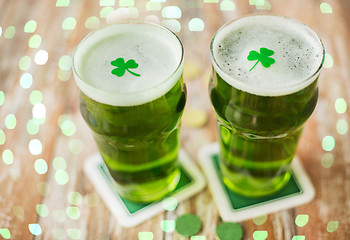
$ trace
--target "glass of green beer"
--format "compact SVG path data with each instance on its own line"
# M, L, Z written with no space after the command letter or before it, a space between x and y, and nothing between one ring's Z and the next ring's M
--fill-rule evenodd
M233 191L245 196L252 197L264 196L277 192L289 181L291 175L290 164L295 154L304 124L315 108L318 96L318 89L317 84L324 57L324 47L318 36L308 27L299 21L278 16L262 15L249 15L228 23L219 29L213 38L211 44L211 55L213 71L209 86L210 98L216 113L220 151L220 167L224 183Z
M111 175L115 181L116 190L124 198L138 202L151 202L159 199L175 189L180 177L180 172L177 159L180 146L179 138L180 130L180 121L186 101L186 88L182 78L184 50L180 41L174 33L163 27L155 24L140 22L126 21L105 26L96 30L88 35L79 43L73 55L73 67L75 79L80 91L80 110L83 117L92 132L99 151Z

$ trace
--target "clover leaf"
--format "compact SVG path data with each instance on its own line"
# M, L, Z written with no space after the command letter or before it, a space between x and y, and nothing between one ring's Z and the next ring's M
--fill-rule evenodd
M111 73L119 77L122 77L125 73L125 71L127 71L133 75L138 77L141 75L129 70L130 69L134 69L138 67L139 65L140 64L136 63L134 59L130 59L126 63L124 59L120 57L115 60L111 61L111 65L115 66L116 68L111 71Z
M271 57L274 53L274 51L266 48L260 48L260 53L257 53L259 52L253 50L249 52L249 54L246 58L250 61L258 60L255 64L249 71L250 71L260 62L266 68L270 67L274 62L275 64L275 59L271 58L270 55Z

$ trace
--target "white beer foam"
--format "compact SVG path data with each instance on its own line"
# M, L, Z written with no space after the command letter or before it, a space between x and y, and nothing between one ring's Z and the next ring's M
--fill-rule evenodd
M181 76L183 68L183 51L181 43L175 35L163 27L154 24L130 22L108 25L88 35L78 46L74 54L74 72L76 81L81 91L96 101L115 106L130 106L143 104L156 99L162 96L172 88ZM125 62L133 58L139 66L129 70L140 75L140 77L135 76L127 71L121 78L111 73L115 66L111 65L111 61L115 60L120 57L124 58Z
M319 70L322 65L324 54L324 49L322 43L316 34L312 30L302 23L295 20L277 16L257 15L239 19L230 23L219 30L216 35L211 44L212 57L214 61L214 68L219 75L229 84L239 89L256 95L269 96L279 96L293 93L304 88L313 82L318 75ZM250 71L249 71L257 61L250 61L246 58L252 50L260 52L260 48L272 49L275 53L271 56L276 62L266 69L260 62Z

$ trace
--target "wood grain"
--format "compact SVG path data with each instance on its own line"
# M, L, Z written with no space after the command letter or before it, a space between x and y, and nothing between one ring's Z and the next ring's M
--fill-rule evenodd
M204 226L198 235L206 236L207 240L218 239L215 232L216 226L222 221L219 215L208 188L190 199L179 204L176 210L159 214L151 219L133 228L123 228L110 213L83 171L84 160L97 150L89 130L80 115L78 105L78 97L79 91L72 76L66 81L61 81L57 76L59 59L64 55L71 55L74 48L91 29L85 29L85 20L93 15L99 17L101 8L98 1L71 0L68 7L56 7L56 1L14 0L0 2L0 24L2 31L0 38L0 90L5 93L5 102L0 107L0 128L6 134L6 141L0 148L0 154L7 148L13 152L14 162L8 166L0 160L0 227L9 229L12 239L70 239L74 231L78 232L79 239L106 239L137 240L139 231L151 231L154 235L154 240L187 239L174 232L165 234L160 227L160 221L167 219L174 219L183 213L193 213L200 217ZM210 117L205 126L198 128L183 126L181 138L183 147L197 163L197 152L203 145L216 140L215 116L209 100L207 86L211 72L211 65L209 47L212 36L223 24L240 16L253 13L267 13L287 16L301 20L317 32L323 41L327 53L332 56L334 63L332 67L323 69L319 81L319 101L314 113L305 126L298 150L298 154L316 189L316 197L311 203L291 209L267 215L266 223L258 225L251 220L242 222L244 229L244 239L253 239L253 231L267 231L269 240L291 240L295 235L305 236L305 239L347 239L350 234L350 147L349 132L343 135L337 132L336 126L338 119L345 119L349 124L350 118L349 110L342 114L336 113L334 105L337 98L343 98L350 104L350 86L347 82L350 78L350 28L349 1L343 0L326 1L332 6L333 14L323 14L320 9L320 1L312 0L306 1L302 0L288 1L269 0L271 9L259 10L248 1L234 0L236 9L232 11L220 11L221 0L216 3L208 3L202 0L168 0L160 6L178 6L182 11L182 17L178 19L182 27L178 34L184 45L186 56L186 66L194 65L199 69L194 76L185 76L188 92L186 109L195 108L203 109ZM30 93L34 90L40 90L43 96L42 102L46 107L46 118L36 135L29 135L26 128L28 122L32 117L32 105L29 101ZM322 148L322 139L328 135L333 136L336 143L335 149L330 152L334 158L334 164L329 168L322 167L322 158L326 152ZM69 178L68 184L59 185L55 178L56 170L53 166L53 160L57 157L62 157L66 162L66 168ZM76 130L73 136L64 136L57 122L61 114L68 114L75 125ZM161 11L146 11L146 0L135 1L140 20L151 14L163 19ZM197 32L189 31L188 24L192 18L201 18L205 24L205 31ZM35 64L35 54L41 48L49 53L49 61L43 66ZM48 173L40 175L34 170L34 162L41 157L48 163ZM40 140L43 147L42 153L38 155L31 154L27 146L32 139ZM33 75L33 84L28 90L20 87L20 78L25 71ZM75 17L77 24L74 30L62 30L62 21L68 17ZM39 34L42 38L41 46L37 49L29 49L28 40L35 34ZM83 201L77 206L71 204L66 196L72 192L80 192ZM34 33L24 33L24 24L33 18L39 25ZM15 114L17 122L15 129L6 129L5 119L8 114ZM70 219L66 213L66 209L73 206L79 208L80 215L79 219ZM295 218L301 214L306 214L310 217L305 227L298 227L295 223ZM18 65L22 56L30 56L31 64L28 70L21 70ZM38 223L43 231L37 237L29 231L28 224ZM77 153L72 153L70 146L74 140L82 141L83 149ZM49 215L40 217L36 209L38 204L45 204L49 210ZM16 33L12 39L5 39L5 30L10 26L16 26ZM340 227L334 232L327 232L328 221L338 221ZM101 19L101 25L106 24L105 19ZM41 186L48 186L45 192ZM115 10L119 5L116 0Z

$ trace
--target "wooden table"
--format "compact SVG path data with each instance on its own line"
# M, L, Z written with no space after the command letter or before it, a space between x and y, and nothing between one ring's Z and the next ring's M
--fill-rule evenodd
M179 204L176 210L159 214L139 226L128 229L121 227L108 210L83 171L83 161L97 150L89 130L80 115L77 101L79 92L70 69L70 57L75 46L92 29L86 28L106 24L105 18L100 16L101 9L110 10L99 5L99 1L85 0L57 1L57 8L55 1L29 0L0 1L0 24L2 31L0 39L0 89L5 97L0 97L0 152L3 156L0 165L0 238L23 239L108 239L136 240L140 231L153 232L155 240L164 239L187 239L174 232L165 234L160 227L160 222L165 219L174 219L184 213L194 213L202 219L203 227L199 234L209 239L218 239L215 233L216 227L221 221L208 188L190 199ZM326 63L319 80L319 101L314 113L307 123L298 150L299 156L316 189L316 197L310 204L268 215L266 221L259 225L252 220L243 221L244 239L253 239L254 231L268 231L268 239L291 239L295 236L303 236L307 239L348 239L350 234L350 145L349 132L344 134L337 126L350 120L349 109L342 113L340 97L350 104L350 27L350 1L342 0L325 1L331 5L332 13L323 13L331 10L328 6L312 0L301 0L285 1L271 0L263 6L249 5L249 1L234 0L235 10L225 11L220 9L224 1L194 0L170 0L154 4L138 1L115 1L114 9L135 2L135 8L131 8L131 17L142 19L151 14L159 17L161 21L165 20L161 10L166 6L178 6L182 14L177 21L182 25L178 34L185 47L186 55L185 76L188 92L187 112L194 108L204 110L209 116L208 122L201 127L182 126L182 146L196 162L197 151L205 144L216 140L215 119L208 95L207 86L211 69L209 45L212 36L221 25L230 20L248 13L265 13L278 14L299 19L316 31L323 41L328 55ZM200 18L204 23L204 31L190 31L188 24L192 18ZM323 149L322 142L327 135L335 138L335 147L328 152ZM295 220L298 215L308 215L308 222L303 228L296 225ZM46 117L39 124L32 120L34 116L39 118ZM30 25L25 25L32 19L38 24ZM156 9L162 9L147 11L146 7ZM73 200L67 196L76 196Z

